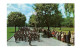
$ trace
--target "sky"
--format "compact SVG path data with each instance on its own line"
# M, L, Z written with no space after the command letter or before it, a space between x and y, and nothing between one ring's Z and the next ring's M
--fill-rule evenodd
M65 12L64 5L65 4L61 3L59 4L59 8L58 8L61 12L64 18L65 16L66 18Z
M32 9L33 4L7 4L7 15L11 12L20 12L25 15L27 20L25 21L28 23L30 16L35 12L33 8Z
M35 14L35 11L32 6L34 6L34 4L7 4L7 15L11 12L20 12L25 15L27 20L26 21L27 24L29 21L30 16L33 14ZM66 17L65 13L64 4L62 3L59 4L59 9L61 12L64 18L65 17Z

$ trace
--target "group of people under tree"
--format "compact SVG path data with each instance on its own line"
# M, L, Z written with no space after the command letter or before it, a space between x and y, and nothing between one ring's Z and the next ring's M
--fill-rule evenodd
M61 42L65 42L69 44L71 43L74 44L74 33L72 31L72 34L70 30L68 33L68 35L66 32L60 31L62 32L55 31L53 30L52 32L45 29L43 31L44 35L47 35L49 37L54 37L58 40L63 41Z
M29 43L29 45L31 45L31 41L36 41L36 40L40 41L40 34L34 29L32 30L28 27L21 27L14 35L15 41L16 43L19 39L19 41L26 41L24 42L28 41Z

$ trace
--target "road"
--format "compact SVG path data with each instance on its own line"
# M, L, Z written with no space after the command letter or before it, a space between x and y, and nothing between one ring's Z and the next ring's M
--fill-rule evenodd
M40 42L38 41L33 41L31 42L32 46L67 46L67 43L62 42L58 40L51 38L43 38L41 35L40 38ZM18 41L16 44L14 37L12 37L8 42L7 40L7 45L10 46L30 46L29 43L29 42L22 41ZM42 35L42 33L39 34Z

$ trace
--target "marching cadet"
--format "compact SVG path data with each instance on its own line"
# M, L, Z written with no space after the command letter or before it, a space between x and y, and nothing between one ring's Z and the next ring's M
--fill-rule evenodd
M29 45L31 46L31 37L30 33L28 37L29 41Z
M24 39L26 43L26 33L24 31Z
M19 41L21 39L23 42L23 37L22 32L20 32L20 36Z
M25 43L28 39L28 35L26 31L25 32Z
M34 33L34 41L35 39L35 31Z
M22 37L20 33L19 36L19 41L20 41Z
M15 40L15 42L16 42L18 38L16 33L14 36Z
M24 31L23 30L21 35L22 37L22 42L24 39Z
M35 31L35 40L37 40L37 33Z
M39 42L40 42L40 34L38 33L37 37Z

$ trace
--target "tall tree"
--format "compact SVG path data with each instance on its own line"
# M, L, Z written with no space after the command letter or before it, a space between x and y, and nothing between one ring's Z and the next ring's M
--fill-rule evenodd
M8 24L12 26L15 26L15 33L16 31L16 26L21 27L19 26L24 26L25 25L26 17L25 15L19 12L10 12L12 13L8 14Z
M66 26L73 27L74 25L74 3L67 3L63 6L65 7L65 11L67 18L66 17L66 22L64 22L68 25ZM71 18L71 13L73 16L73 18Z
M35 28L37 23L36 18L36 14L35 16L34 14L30 16L29 24L32 26L35 26Z
M49 28L52 24L53 27L53 25L57 25L59 23L57 22L61 22L59 20L62 19L62 16L60 16L61 13L58 9L58 5L60 4L35 4L35 7L34 8L37 13L37 21L40 25L47 26L49 31ZM61 19L59 19L59 18L60 18Z

